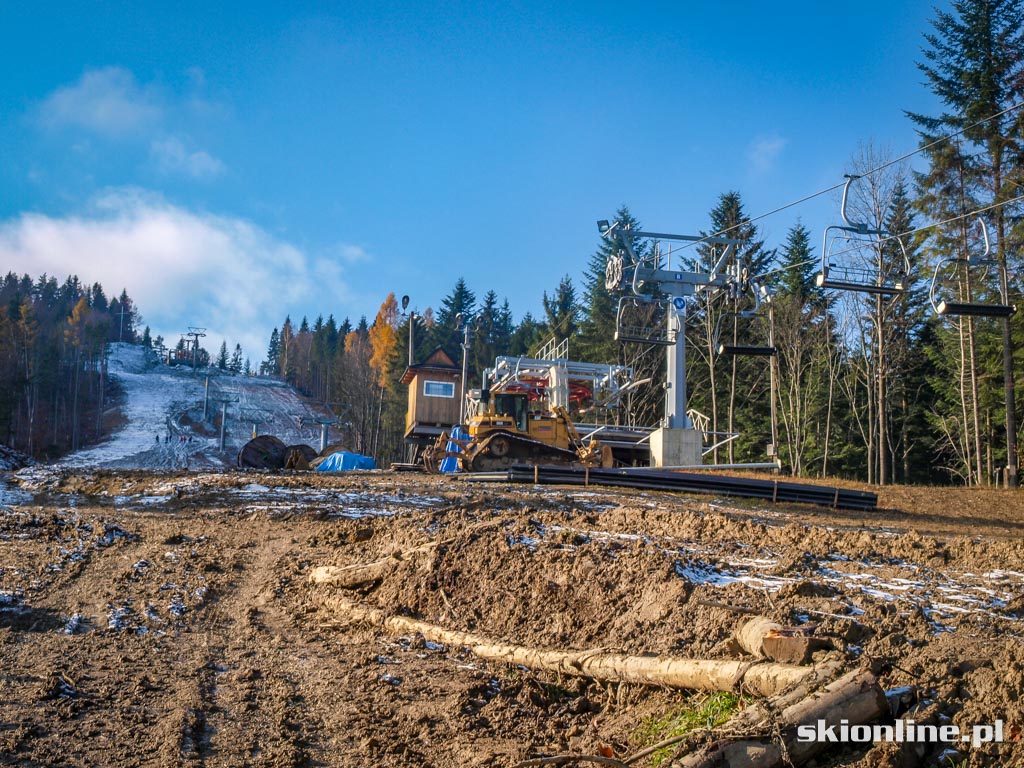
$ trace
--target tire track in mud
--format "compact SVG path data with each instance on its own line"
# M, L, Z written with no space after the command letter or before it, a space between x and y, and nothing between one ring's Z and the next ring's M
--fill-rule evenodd
M235 555L236 577L206 613L198 630L206 634L205 649L195 691L195 706L186 709L180 726L179 753L184 764L301 766L315 763L311 755L324 751L324 720L314 708L324 693L318 689L319 676L307 674L319 666L318 653L307 644L282 604L277 564L296 545L292 539L271 532L261 543L247 542Z

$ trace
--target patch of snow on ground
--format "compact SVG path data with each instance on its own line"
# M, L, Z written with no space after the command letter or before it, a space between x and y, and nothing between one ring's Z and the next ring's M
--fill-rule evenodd
M197 373L183 366L168 366L155 362L152 354L139 345L117 343L109 346L108 374L117 381L124 393L121 411L125 424L103 442L66 456L58 465L71 468L171 469L234 466L238 451L252 437L253 419L258 419L260 433L275 435L288 445L303 443L318 448L321 428L315 419L323 414L302 399L290 386L273 379L228 374L214 369L200 369ZM224 452L220 451L218 431L213 422L214 416L219 421L221 400L228 400ZM187 425L201 421L207 378L209 382L209 401L206 426L199 432ZM187 411L191 421L183 418Z

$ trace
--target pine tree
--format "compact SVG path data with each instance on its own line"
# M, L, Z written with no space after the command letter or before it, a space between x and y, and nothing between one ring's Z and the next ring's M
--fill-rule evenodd
M457 326L457 319L460 314L464 322L471 322L476 312L476 296L466 285L464 279L459 277L451 293L443 299L430 334L430 347L440 346L454 359L461 359L461 344L463 340L463 333Z
M228 367L233 373L238 374L242 372L243 368L243 355L241 345L236 343L235 347L231 356Z
M506 297L497 312L494 330L494 340L495 354L500 356L504 355L508 355L515 326L514 321L508 300Z
M547 333L550 338L560 339L571 338L575 335L578 326L581 311L576 296L575 288L569 275L562 278L552 296L544 292L542 301L547 323Z
M262 366L264 373L268 375L279 375L280 371L279 367L280 349L280 337L278 328L276 326L272 331L269 342L266 360Z
M219 353L216 360L216 367L222 371L227 370L229 362L227 345L226 340L222 342Z
M497 303L497 294L491 289L485 296L479 311L476 316L473 331L470 342L471 350L469 367L474 377L478 377L484 370L494 365L494 361L497 354L496 332L498 326L500 310Z
M968 210L996 205L986 216L993 225L998 286L1004 300L1014 304L1020 295L1009 284L1011 222L1021 214L1021 203L1006 204L1018 194L1024 179L1024 149L1019 110L1011 108L1024 98L1024 8L1019 0L953 0L950 11L937 11L932 24L934 31L925 35L924 60L918 65L944 107L940 116L912 115L931 165L918 179L922 210L938 220L951 210L961 215ZM1006 453L1001 458L1006 463L1009 483L1017 485L1018 450L1011 325L1009 319L1001 321L1002 373L1002 403ZM933 246L942 251L967 248L967 230L962 220L949 230L933 237ZM979 378L983 378L999 369L980 357L977 364L986 369ZM973 354L973 320L965 319ZM957 138L937 141L943 134L955 134ZM1014 272L1020 267L1015 258Z
M777 278L774 282L773 289L776 295L793 297L802 304L807 303L813 293L821 294L821 290L815 286L814 277L819 260L813 257L813 251L810 241L810 231L800 222L799 222L788 230L786 242L782 249L780 271Z

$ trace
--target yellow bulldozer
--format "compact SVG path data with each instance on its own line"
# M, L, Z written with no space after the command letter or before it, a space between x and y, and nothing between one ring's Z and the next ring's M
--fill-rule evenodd
M424 465L429 471L438 472L443 459L450 456L457 458L460 470L466 472L481 472L501 470L515 464L549 464L611 467L613 463L612 450L593 439L585 442L576 429L566 409L561 406L552 406L544 410L531 410L529 394L521 392L505 392L493 393L483 390L478 412L467 421L467 439L453 438L448 432L442 433L435 444L424 451Z

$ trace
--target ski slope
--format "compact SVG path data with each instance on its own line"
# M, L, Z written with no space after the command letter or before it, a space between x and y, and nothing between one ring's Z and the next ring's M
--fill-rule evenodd
M146 359L146 350L139 345L113 344L110 351L109 372L124 390L120 410L125 423L105 441L67 456L59 462L60 466L74 468L162 469L234 467L239 449L251 438L254 424L260 434L274 434L287 444L304 443L319 449L320 428L315 420L322 412L307 402L292 387L273 379L232 375L213 369L201 369L194 373L189 368L165 366ZM222 401L226 401L225 444L223 452L219 448L219 423ZM208 418L203 422L203 405L207 390L207 378L209 382Z

